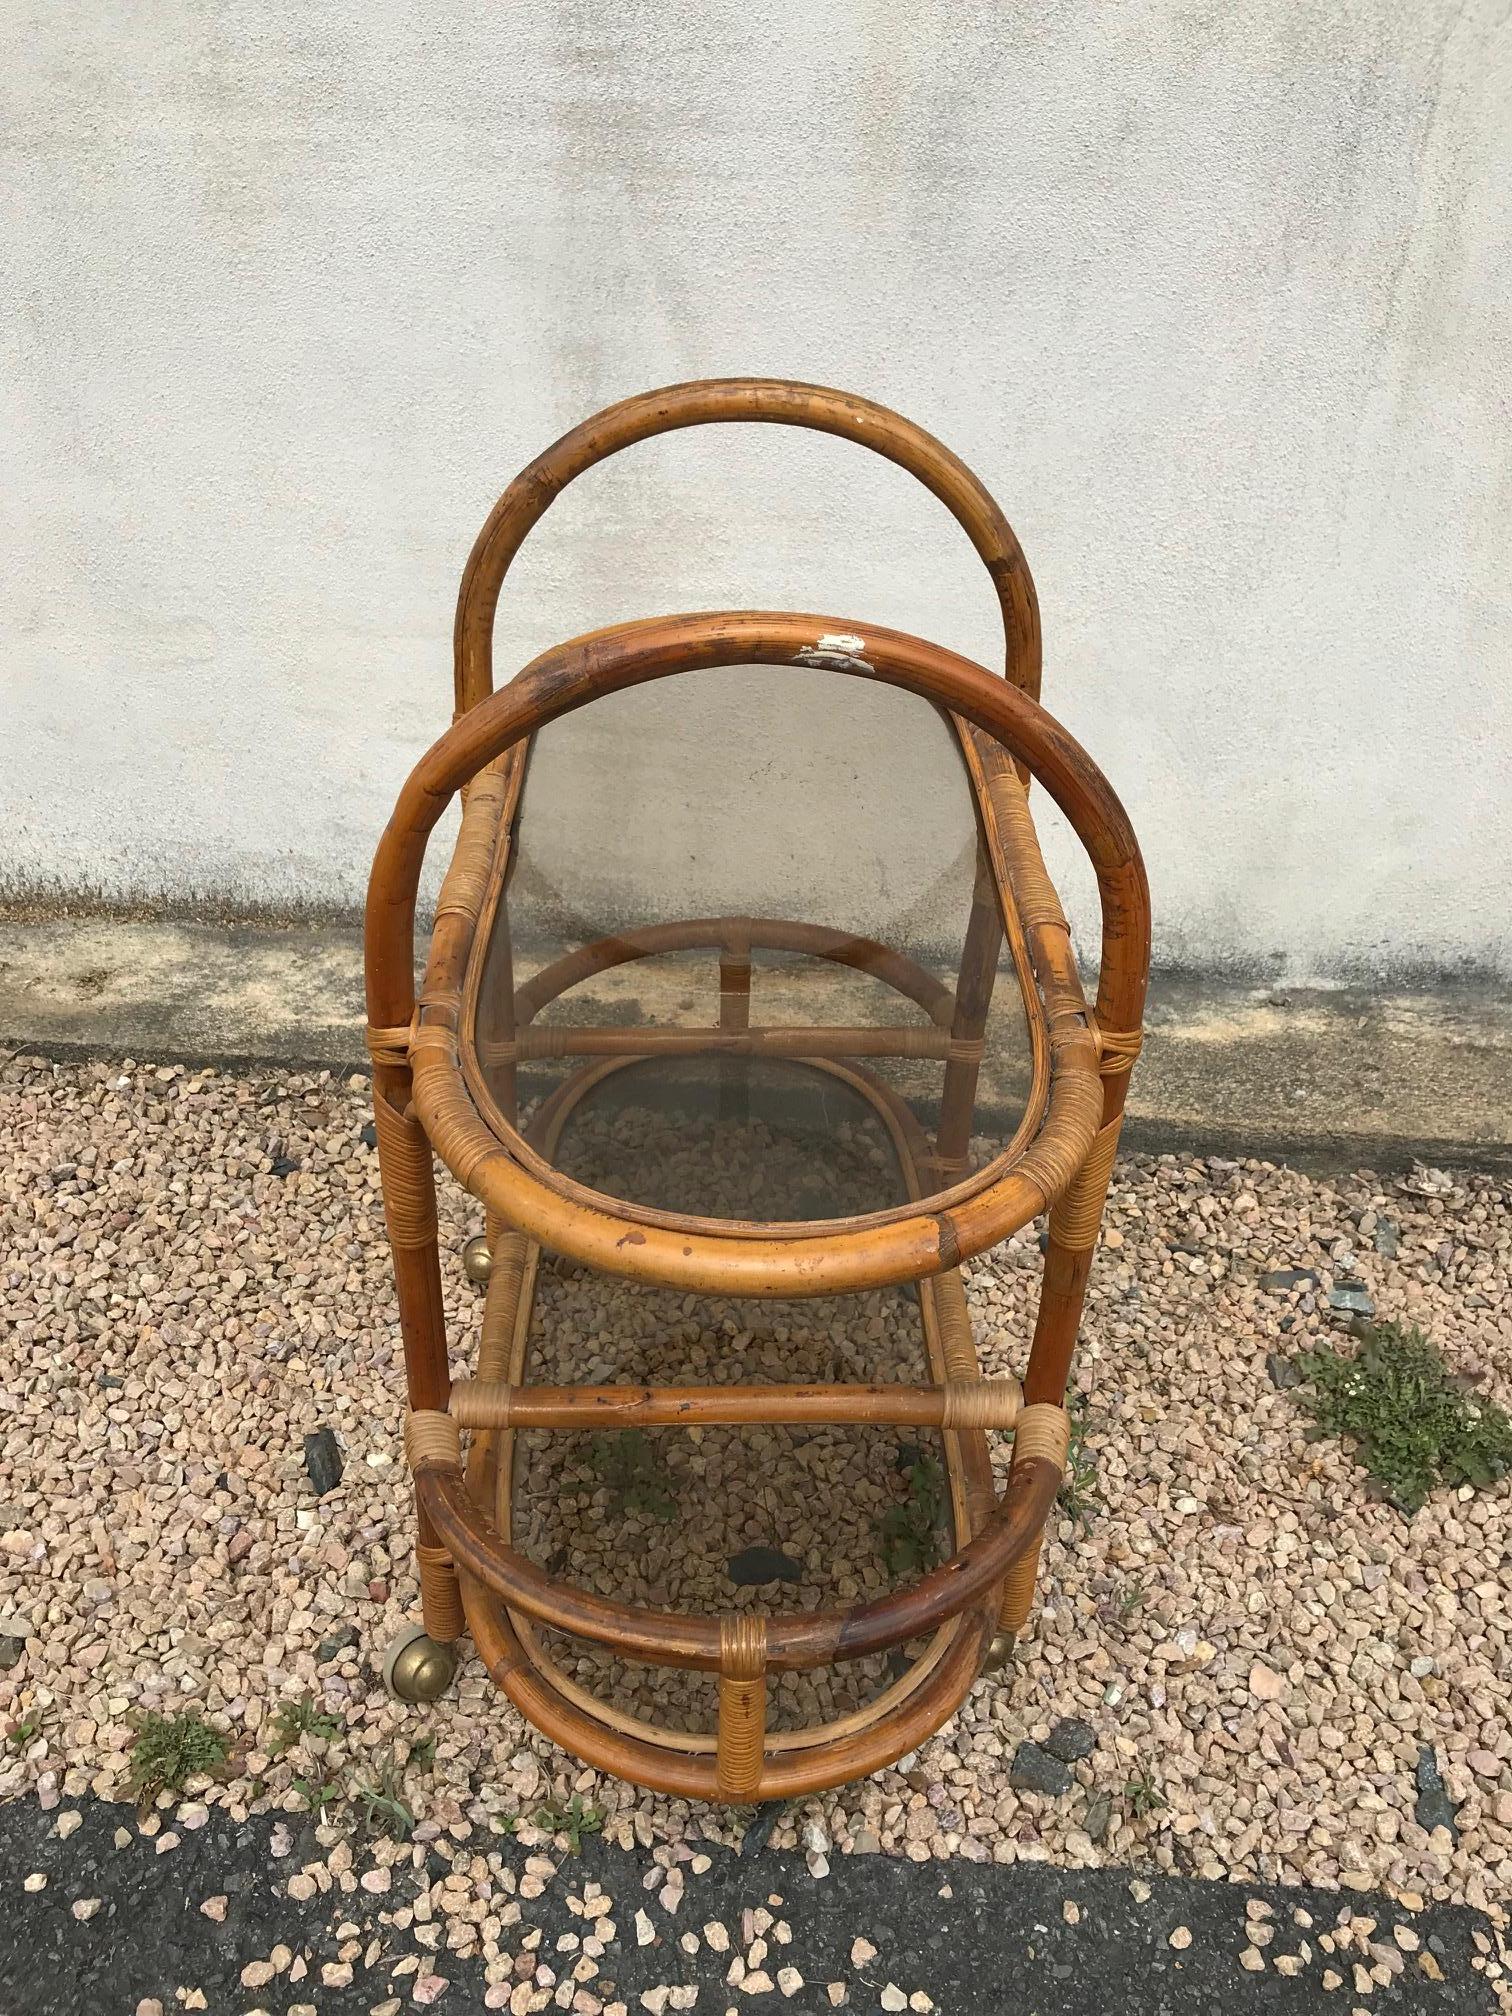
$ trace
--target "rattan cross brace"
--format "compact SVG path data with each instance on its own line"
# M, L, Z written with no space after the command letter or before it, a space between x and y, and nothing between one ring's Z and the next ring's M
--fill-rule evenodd
M1013 1429L1023 1403L1019 1380L1010 1376L995 1380L965 1379L930 1385L720 1387L512 1386L504 1382L452 1382L448 1411L465 1428L582 1430L743 1424L792 1425L863 1423L954 1429Z

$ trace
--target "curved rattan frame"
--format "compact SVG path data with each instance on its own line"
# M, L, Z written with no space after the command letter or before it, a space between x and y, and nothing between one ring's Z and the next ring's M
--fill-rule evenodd
M479 537L463 578L456 625L458 719L411 774L378 850L368 895L367 976L376 1119L412 1410L407 1435L419 1516L418 1559L428 1630L449 1639L467 1622L492 1674L534 1721L592 1761L673 1793L732 1798L785 1796L831 1784L899 1755L948 1716L977 1672L994 1617L1012 1633L1029 1613L1042 1528L1058 1484L1066 1447L1065 1384L1140 1027L1148 956L1148 896L1137 846L1117 797L1080 747L1037 704L1040 635L1032 582L1007 522L975 478L932 438L865 400L769 380L683 386L624 402L567 435L510 485ZM469 1039L483 943L504 879L527 746L541 726L604 695L716 665L799 664L899 686L935 705L956 727L978 805L978 884L958 985L942 994L890 949L847 940L826 952L887 973L929 1018L908 1054L943 1056L947 1077L935 1144L845 1052L883 1046L873 1031L781 1032L786 1053L861 1085L890 1126L911 1203L856 1220L757 1226L640 1210L565 1181L489 1090ZM911 471L951 508L990 570L1005 624L1006 680L915 637L831 618L751 612L654 618L613 627L544 653L498 693L491 692L492 615L512 555L564 483L609 454L670 428L728 419L793 422L863 442ZM926 1420L945 1429L960 1547L950 1562L877 1603L796 1616L706 1618L647 1612L559 1584L508 1545L508 1525L490 1516L515 1425L572 1426L595 1415L620 1420ZM740 1296L819 1295L918 1281L935 1386L923 1388L545 1389L523 1382L534 1258L542 1244L631 1279ZM601 1642L627 1657L705 1668L719 1674L719 1729L713 1741L655 1728L591 1702L535 1641L535 1622ZM958 1269L961 1261L1050 1209L1044 1288L1022 1387L979 1377ZM486 1312L479 1380L450 1387L436 1240L433 1151L487 1208L507 1340ZM985 1171L965 1171L981 1022L1002 938L1008 938L1032 1027L1034 1086L1020 1133ZM766 1737L765 1675L866 1655L927 1634L931 1644L905 1681L836 1726ZM1041 781L1077 833L1097 875L1104 931L1095 1008L1086 1006L1063 913L1040 856L1024 787ZM590 1084L661 1041L531 1037L528 1024L547 993L648 946L609 942L582 950L509 995L505 1074L534 1041L593 1051L544 1109L558 1115ZM416 893L428 835L458 790L465 810L417 1000L413 964ZM725 1013L758 920L719 919L721 1021L706 1047L755 1053L770 1036ZM993 1506L984 1428L1013 1426L1014 1455L1003 1497ZM473 1455L463 1467L462 1423L473 1424Z
M1033 581L1016 537L998 505L973 472L932 435L877 403L838 390L781 380L737 379L688 382L633 396L599 412L563 436L517 476L499 500L474 543L460 583L454 631L455 699L459 718L492 690L493 624L505 574L528 534L562 490L592 467L642 440L704 424L761 423L795 426L849 440L904 468L945 505L968 536L994 584L1005 632L1005 677L1037 699L1040 688L1041 652L1040 621Z
M1148 952L1148 905L1138 847L1118 799L1078 744L1026 695L952 653L890 630L847 628L839 619L745 611L734 615L682 616L604 631L549 652L453 725L411 775L377 853L370 890L367 943L370 1020L382 1028L414 1028L407 1045L417 1111L438 1154L491 1212L587 1265L690 1289L771 1296L835 1293L919 1278L993 1245L1058 1200L1087 1155L1105 1115L1097 1033L1088 1019L1063 914L1041 865L1025 862L1025 888L1014 892L1045 1000L1052 1068L1048 1112L1041 1132L1012 1166L958 1205L848 1232L754 1238L725 1227L703 1231L638 1224L627 1238L624 1213L574 1201L512 1158L481 1117L463 1078L458 1038L462 988L491 853L492 831L471 832L465 818L457 859L466 867L467 899L443 892L418 1016L413 983L413 916L426 839L453 794L550 721L595 699L655 679L716 666L812 662L822 639L838 634L861 638L861 650L828 664L840 676L874 679L912 691L961 718L1023 762L1050 792L1084 845L1098 878L1104 925L1096 1026L1121 1031L1139 1025Z
M629 1742L656 1789L711 1796L709 1774L717 1763L718 1736L669 1730L601 1702L565 1673L546 1650L529 1618L510 1614L485 1588L467 1578L461 1586L464 1606L476 1643L506 1648L490 1657L496 1680L528 1715L543 1689L573 1718L573 1748L604 1768L616 1768L615 1744ZM803 1765L801 1753L822 1750L826 1785L891 1759L890 1743L900 1731L905 1749L914 1745L921 1712L939 1726L959 1700L946 1656L964 1645L976 1662L996 1605L990 1598L936 1628L924 1651L870 1703L830 1723L770 1732L765 1750L779 1772ZM516 1385L526 1377L537 1248L522 1244L514 1265L502 1268L490 1286L479 1358L479 1379L503 1374ZM978 1376L964 1294L957 1270L921 1282L920 1314L930 1369L937 1380ZM990 1459L984 1433L968 1430L943 1437L956 1535L970 1535L986 1517L993 1501ZM927 1142L910 1109L885 1085L864 1071L826 1060L811 1067L835 1076L866 1096L890 1136L905 1183L914 1189ZM476 1435L468 1460L468 1487L479 1503L492 1503L497 1531L507 1544L511 1535L512 1431ZM592 1066L556 1088L532 1123L531 1134L548 1156L578 1101L601 1080L634 1060L612 1059ZM801 1782L806 1791L821 1789L811 1762ZM857 1739L875 1746L876 1756L856 1752Z

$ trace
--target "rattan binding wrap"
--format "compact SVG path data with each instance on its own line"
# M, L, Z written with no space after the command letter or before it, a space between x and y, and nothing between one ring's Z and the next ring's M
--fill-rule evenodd
M1035 1459L1051 1462L1063 1473L1065 1469L1069 1451L1069 1418L1063 1406L1039 1403L1023 1408L1015 1430L1013 1457L1014 1462Z
M1109 1183L1116 1158L1123 1117L1121 1113L1099 1130L1085 1163L1050 1214L1050 1239L1070 1251L1081 1252L1096 1245Z
M1048 1205L1063 1194L1090 1153L1103 1113L1102 1085L1094 1070L1067 1070L1052 1091L1051 1115L1061 1114L1074 1132L1053 1134L1048 1125L1026 1151L1019 1169L1034 1180Z
M434 1410L414 1410L407 1415L405 1426L405 1448L409 1466L413 1470L426 1463L461 1468L460 1423L448 1414Z
M981 1429L1006 1430L1015 1426L1021 1417L1022 1391L1018 1380L1010 1374L989 1380L979 1379L948 1380L943 1387L945 1403L942 1427L948 1430Z
M433 1162L430 1141L413 1113L401 1114L381 1090L375 1087L374 1121L382 1158L382 1193L390 1243L397 1249L423 1249L435 1236L436 1214Z
M759 1785L763 1758L766 1706L766 1620L758 1615L745 1614L721 1619L716 1776L720 1796L735 1801L751 1798Z
M449 1395L449 1409L452 1420L461 1428L503 1431L511 1427L513 1419L512 1399L516 1388L506 1380L480 1379L454 1381Z
M365 1043L371 1059L375 1065L403 1069L408 1063L412 1028L410 1024L394 1027L375 1027L369 1024L365 1031Z
M480 1121L459 1074L446 1077L438 1086L431 1079L427 1084L426 1130L437 1154L451 1167L463 1184L470 1187L482 1163L505 1152ZM412 1045L412 1057L418 1061L429 1052L439 1052L455 1070L459 1059L456 1035L443 1027L422 1025L416 1030Z
M1141 1052L1144 1038L1144 1029L1122 1030L1107 1029L1098 1025L1095 1032L1099 1051L1099 1070L1102 1076L1111 1077L1128 1073Z
M474 778L467 792L456 849L438 894L436 919L453 912L475 920L481 912L492 866L500 814L508 791L508 780L499 768L490 768Z
M493 1237L491 1249L491 1269L487 1287L478 1360L477 1380L481 1383L505 1380L529 1246L523 1234L507 1229Z
M1064 1408L1043 1403L1024 1408L1016 1428L1012 1464L1037 1458L1051 1462L1064 1473L1069 1447L1069 1418ZM1013 1565L1004 1581L998 1619L1001 1630L1015 1634L1024 1628L1032 1608L1043 1535L1037 1535L1032 1546Z
M1019 918L1026 930L1048 926L1070 931L1058 894L1043 863L1026 793L1015 769L1008 765L989 778L988 788L1001 830L1014 841L1013 886Z
M980 1374L968 1306L958 1270L949 1269L934 1278L933 1289L935 1311L947 1380L954 1382L975 1380Z
M446 1549L419 1543L416 1549L418 1575L421 1591L423 1621L429 1636L441 1643L448 1643L460 1636L464 1628L465 1618L457 1571Z

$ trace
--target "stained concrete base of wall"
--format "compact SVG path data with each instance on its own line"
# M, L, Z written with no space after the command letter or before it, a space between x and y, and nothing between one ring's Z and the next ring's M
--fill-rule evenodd
M1262 989L1183 977L1155 983L1145 1051L1133 1081L1126 1141L1136 1148L1283 1161L1320 1173L1359 1168L1393 1171L1415 1161L1512 1170L1512 1004L1490 989L1458 984L1408 993L1354 989ZM269 927L66 919L0 922L0 1044L52 1056L117 1055L147 1060L364 1068L360 932L349 926ZM611 1016L627 985L623 976L604 975L602 1008Z

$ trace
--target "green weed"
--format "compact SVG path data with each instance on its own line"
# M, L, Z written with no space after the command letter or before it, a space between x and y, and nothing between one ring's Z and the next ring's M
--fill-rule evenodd
M1138 1776L1127 1781L1124 1788L1124 1797L1134 1819L1142 1819L1167 1806L1168 1802L1162 1790L1151 1772L1145 1770Z
M1146 1601L1149 1593L1148 1585L1140 1582L1131 1582L1124 1585L1119 1593L1116 1605L1118 1621L1126 1624Z
M197 1708L175 1713L144 1712L131 1718L138 1736L130 1754L127 1788L140 1803L148 1804L164 1791L180 1791L192 1776L219 1774L230 1754L229 1739L206 1722Z
M328 1808L336 1803L342 1795L342 1790L339 1773L320 1772L312 1776L297 1776L291 1780L291 1789L299 1798L305 1809L315 1815L317 1819L323 1819Z
M328 1741L337 1739L345 1730L342 1718L318 1708L312 1695L307 1692L296 1702L282 1702L274 1715L268 1753L275 1757L281 1756L307 1736Z
M1348 1357L1330 1346L1299 1354L1298 1365L1315 1390L1302 1401L1317 1424L1312 1439L1334 1434L1352 1441L1356 1460L1371 1473L1386 1498L1408 1516L1419 1509L1435 1485L1488 1487L1512 1469L1512 1421L1500 1407L1472 1396L1457 1383L1437 1346L1419 1331L1392 1323L1363 1328L1356 1351Z
M891 1575L898 1576L925 1572L935 1564L939 1551L945 1501L945 1474L938 1459L924 1455L906 1467L907 1497L887 1511L878 1527L882 1554Z
M1088 1528L1101 1503L1097 1490L1098 1476L1095 1456L1087 1446L1086 1438L1088 1430L1086 1396L1078 1392L1068 1395L1069 1441L1066 1473L1057 1496L1057 1505L1070 1517Z
M375 1778L357 1782L351 1789L351 1795L360 1810L363 1824L369 1834L383 1833L398 1841L408 1840L413 1831L416 1818L402 1796L402 1775L395 1759L390 1759L379 1770Z
M602 1829L605 1817L601 1808L585 1802L576 1791L566 1805L554 1799L542 1805L531 1817L532 1824L546 1833L566 1835L571 1853L580 1855L583 1836L599 1833Z

